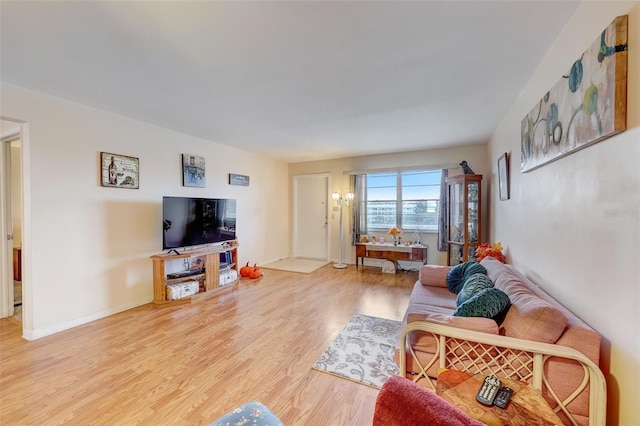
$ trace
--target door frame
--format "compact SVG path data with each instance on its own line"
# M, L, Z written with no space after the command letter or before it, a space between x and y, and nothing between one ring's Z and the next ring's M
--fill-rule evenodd
M30 209L31 205L30 198L30 183L28 169L30 163L29 158L29 123L22 120L0 116L0 121L13 123L19 126L20 150L20 176L21 184L20 188L22 204L20 208L22 216L22 227L21 235L22 247L22 322L23 337L31 341L29 330L33 330L33 321L30 265L31 253L31 237L30 228L31 220ZM0 256L2 256L2 262L9 262L13 255L12 251L8 252L6 241L7 236L13 231L9 226L8 221L12 214L11 207L10 175L0 176L0 207L3 217L8 217L0 225L0 237L3 243L0 247ZM13 316L13 297L9 298L9 295L13 296L13 273L12 262L10 262L5 273L0 279L0 317ZM10 143L5 141L9 138L2 138L2 153L0 153L0 161L10 162ZM11 168L7 167L6 173L10 173Z
M0 139L1 145L0 161L2 162L2 176L0 176L0 208L2 212L2 222L0 225L0 240L2 243L0 247L0 260L2 267L2 272L0 291L0 318L10 317L14 315L15 310L13 302L14 298L12 251L9 248L9 235L13 235L13 219L11 193L11 143L20 134L11 134Z
M325 211L326 223L325 243L326 250L325 257L326 261L330 261L331 249L330 239L331 233L331 222L329 219L330 213L329 209L330 203L331 173L318 173L316 174L304 174L292 176L292 233L291 231L292 238L291 245L293 258L297 257L297 253L298 249L297 244L297 232L298 228L297 217L298 204L297 193L297 188L299 180L312 178L326 180L326 192L325 196L326 204L326 213Z

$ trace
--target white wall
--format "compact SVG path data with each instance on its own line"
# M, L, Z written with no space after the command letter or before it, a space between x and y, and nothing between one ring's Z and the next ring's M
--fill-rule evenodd
M25 180L25 230L23 253L25 267L23 278L27 296L24 308L24 331L26 339L36 338L151 301L152 297L152 264L149 256L162 251L161 200L163 195L237 198L239 262L259 262L276 254L284 257L288 252L289 231L288 186L287 164L267 158L7 84L2 83L2 116L29 121L29 141L23 141ZM102 151L138 157L140 161L140 189L136 190L100 187L99 156ZM206 158L206 189L181 187L181 153L195 154ZM229 186L227 177L229 172L250 175L250 187Z
M601 365L608 379L608 425L640 425L640 406L637 402L640 386L640 142L640 3L582 2L578 10L553 44L517 100L494 133L489 144L493 196L490 202L492 239L501 241L506 248L507 259L603 335ZM628 102L627 131L524 174L520 174L520 121L615 17L629 13L628 52ZM499 201L497 195L497 159L502 152L512 153L511 200Z
M293 163L289 164L289 175L294 176L315 173L331 173L331 187L329 191L344 190L350 187L350 177L342 172L349 171L361 171L400 167L429 166L451 164L456 165L466 159L473 170L477 174L485 174L488 170L487 150L484 144L390 154L354 157L332 160ZM351 245L351 211L347 209L344 213L343 223L344 241L343 253L345 263L355 263L355 249ZM437 252L437 234L423 234L421 242L426 242L429 248L428 257L428 263L446 265L446 252ZM331 258L337 261L339 250L339 215L336 213L330 217L331 224L331 239L330 244ZM483 202L483 220L486 229L487 217L486 198ZM462 174L462 170L458 167L449 171L450 176ZM489 231L483 231L483 240L487 239ZM486 190L486 183L483 179L483 190Z

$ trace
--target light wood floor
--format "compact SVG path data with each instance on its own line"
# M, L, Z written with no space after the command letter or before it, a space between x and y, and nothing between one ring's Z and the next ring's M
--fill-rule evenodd
M217 295L201 295L191 304L166 307L143 306L31 342L21 339L21 326L14 320L0 319L0 425L70 425L187 425L206 424L246 401L257 400L268 406L287 425L371 425L378 390L311 369L312 365L355 313L401 320L418 273L381 274L379 268L337 270L328 265L310 274L269 270L261 280L242 280L237 287Z

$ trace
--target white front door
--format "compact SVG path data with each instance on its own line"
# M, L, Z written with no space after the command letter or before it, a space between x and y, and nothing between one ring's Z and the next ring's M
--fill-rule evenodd
M293 257L325 260L329 260L328 202L329 174L319 174L317 175L306 175L293 177Z

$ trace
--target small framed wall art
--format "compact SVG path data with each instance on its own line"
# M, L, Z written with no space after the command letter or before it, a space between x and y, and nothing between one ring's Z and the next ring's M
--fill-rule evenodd
M101 185L105 187L110 187L134 189L139 189L139 158L104 152L100 152L101 172Z
M499 194L500 200L507 200L510 198L509 187L509 168L508 155L509 154L505 153L499 157L498 162L498 176Z
M188 187L200 187L204 188L206 183L205 176L205 159L204 157L186 154L182 154L183 174L183 186Z
M230 185L243 186L249 186L250 178L249 176L245 175L234 174L230 173L229 176L229 183Z

